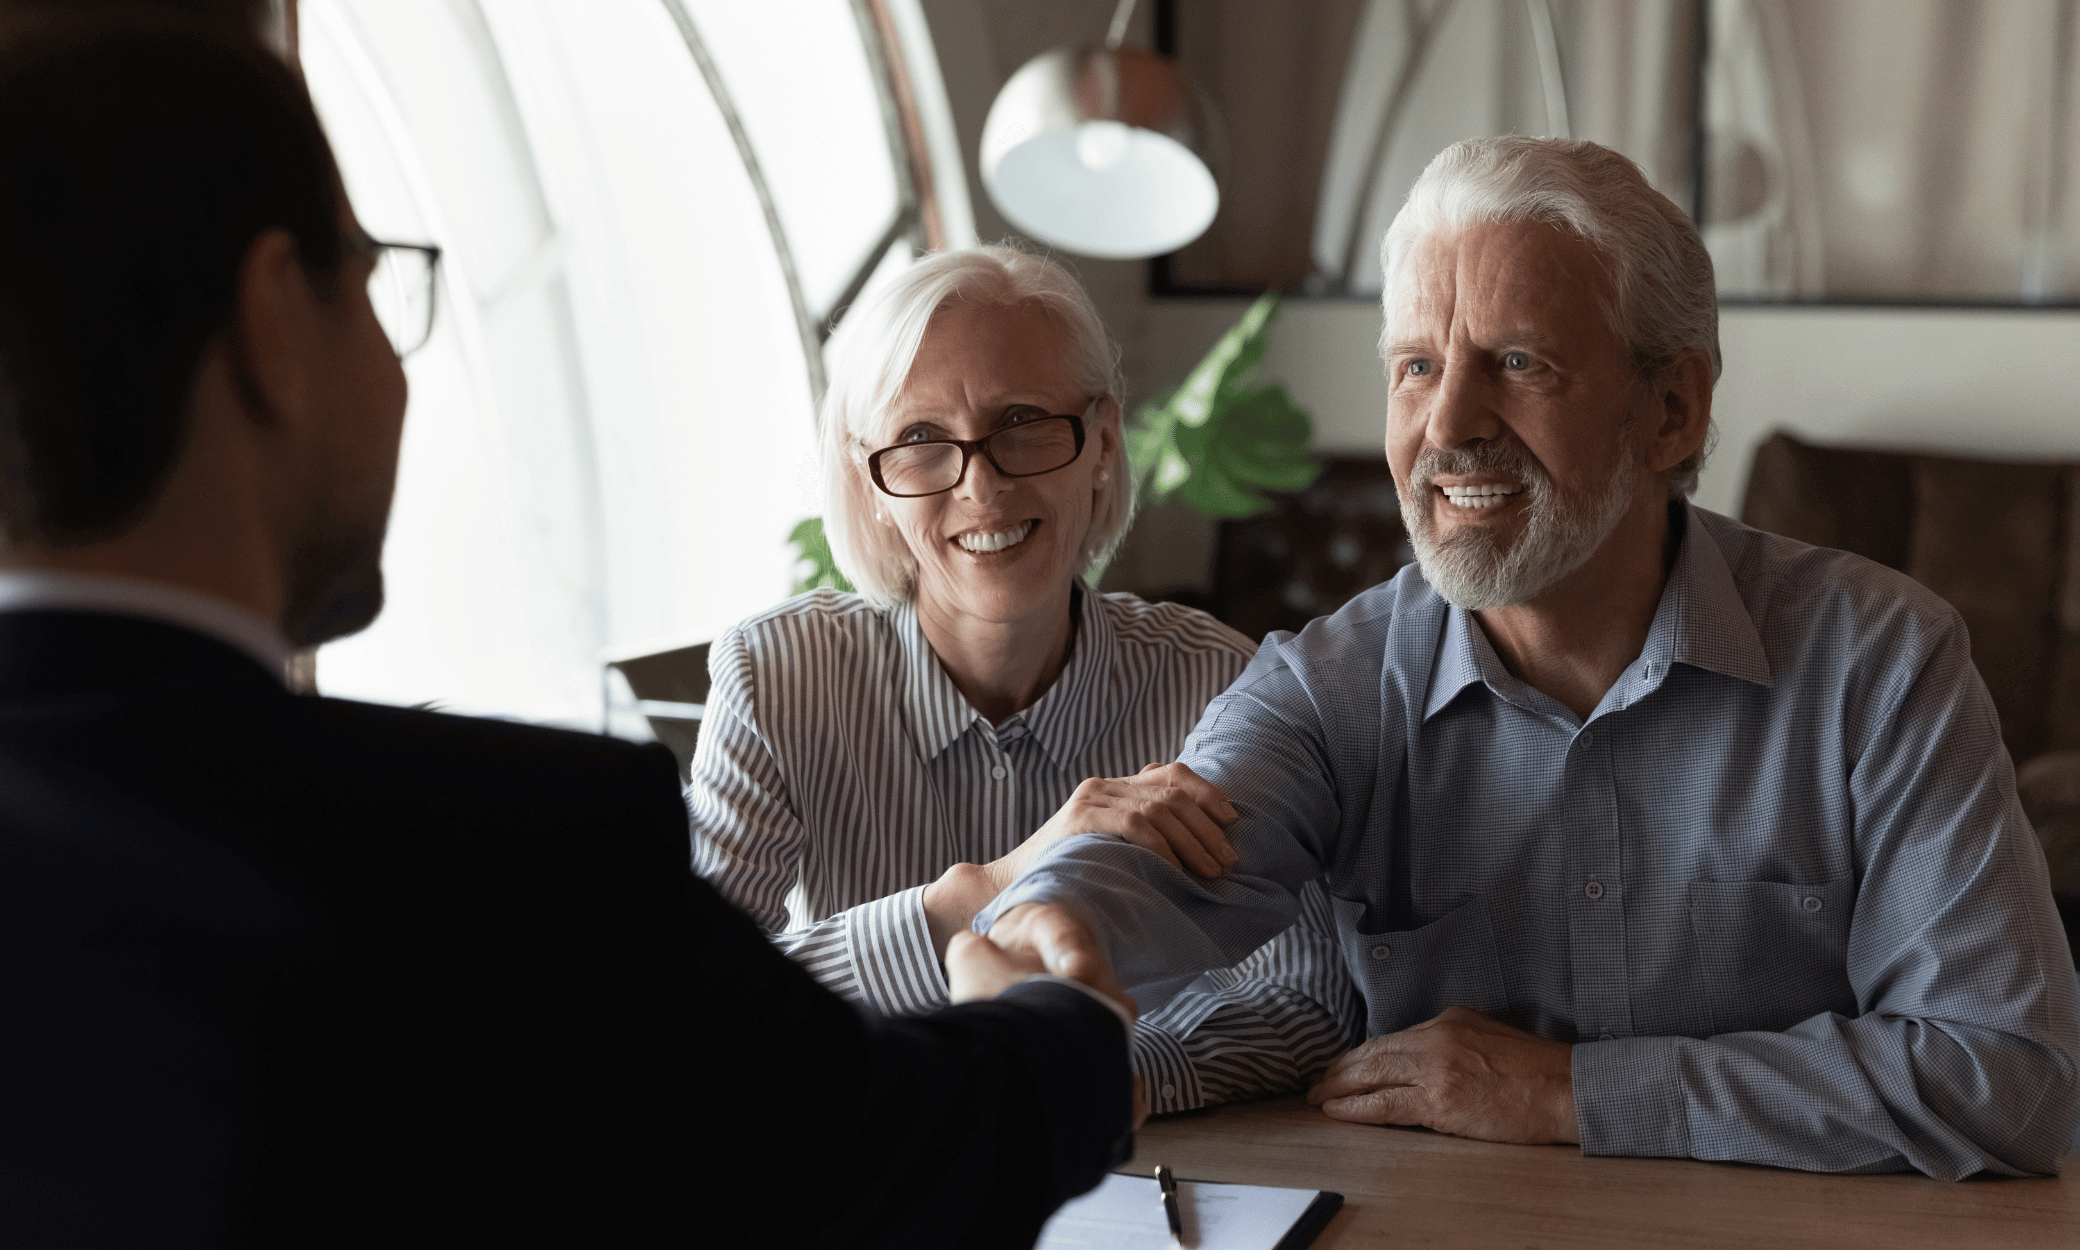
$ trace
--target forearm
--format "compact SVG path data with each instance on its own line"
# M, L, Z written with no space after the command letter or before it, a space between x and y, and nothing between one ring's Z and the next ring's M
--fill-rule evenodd
M807 928L768 935L772 943L834 993L885 1016L915 1015L944 1006L949 1002L944 971L923 901L927 887L916 887L838 912Z
M1147 1078L1150 1111L1160 1113L1297 1091L1313 1083L1335 1057L1362 1040L1364 1005L1343 964L1325 891L1317 882L1302 890L1300 920L1233 968L1212 973L1142 1022L1133 1043L1137 1070Z
M1574 1092L1585 1154L1675 1156L1834 1172L1920 1171L1941 1179L1958 1179L1982 1171L2008 1175L2055 1173L2070 1141L2080 1090L2070 1055L2015 1035L1943 1021L1871 1014L1854 1019L1826 1013L1782 1033L1739 1033L1709 1039L1639 1038L1578 1044L1573 1051Z
M1114 838L1091 836L1055 846L977 915L974 927L985 934L998 916L1023 902L1048 902L1067 907L1098 933L1122 977L1144 1012L1158 1010L1204 970L1231 967L1292 923L1300 907L1293 891L1319 873L1318 868L1291 872L1292 884L1244 873L1245 864L1221 877L1203 880L1177 869L1149 851Z

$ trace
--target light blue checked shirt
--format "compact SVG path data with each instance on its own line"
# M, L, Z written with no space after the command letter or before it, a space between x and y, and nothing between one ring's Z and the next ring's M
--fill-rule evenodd
M1226 790L1244 815L1229 835L1243 858L1229 876L1205 883L1116 838L1065 840L976 920L1029 900L1067 902L1097 925L1145 1009L1205 969L1231 964L1293 921L1301 887L1322 879L1371 1035L1403 1029L1460 1003L1573 1044L1573 1084L1584 1153L1694 1157L1833 1171L1920 1170L1936 1177L2055 1172L2080 1114L2080 1036L2072 962L2050 898L2043 856L2016 798L2011 765L1957 613L1910 579L1852 555L1801 545L1682 504L1680 548L1642 651L1586 721L1508 674L1475 621L1434 594L1413 566L1296 635L1274 634L1193 732L1182 761Z

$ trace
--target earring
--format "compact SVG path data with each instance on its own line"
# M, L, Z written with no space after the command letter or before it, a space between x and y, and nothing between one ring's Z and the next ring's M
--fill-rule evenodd
M1096 484L1103 487L1109 480L1109 470L1104 469L1100 469L1096 475Z

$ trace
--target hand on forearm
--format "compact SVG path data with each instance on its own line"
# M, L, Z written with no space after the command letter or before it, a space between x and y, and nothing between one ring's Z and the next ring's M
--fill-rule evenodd
M1217 877L1240 858L1227 841L1224 829L1239 816L1222 791L1181 764L1150 764L1134 777L1086 779L1049 821L1008 855L989 866L1005 887L1052 843L1077 834L1114 834L1149 850L1176 866L1202 877Z
M1423 1125L1445 1133L1483 1140L1535 1144L1580 1141L1572 1093L1571 1046L1512 1028L1468 1008L1453 1007L1431 1020L1399 1032L1376 1037L1336 1059L1306 1098L1333 1118L1360 1122Z

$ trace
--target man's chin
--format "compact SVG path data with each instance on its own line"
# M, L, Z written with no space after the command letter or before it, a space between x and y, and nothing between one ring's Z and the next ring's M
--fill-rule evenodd
M360 632L373 622L381 612L385 598L384 579L378 559L326 569L320 576L292 579L290 599L284 613L283 632L292 645L302 648L313 647Z

